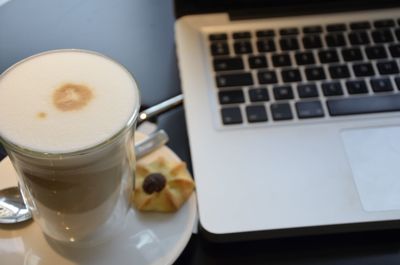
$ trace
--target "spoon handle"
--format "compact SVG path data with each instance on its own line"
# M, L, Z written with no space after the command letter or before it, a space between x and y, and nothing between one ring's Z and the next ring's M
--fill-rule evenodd
M151 134L144 140L136 144L135 143L136 157L137 160L150 153L156 149L162 146L167 142L168 142L169 138L167 134L164 130L161 129Z

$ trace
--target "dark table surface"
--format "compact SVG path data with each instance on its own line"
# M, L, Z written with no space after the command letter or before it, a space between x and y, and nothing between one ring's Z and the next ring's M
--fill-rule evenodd
M143 107L149 106L180 93L179 82L174 48L173 29L174 18L173 13L172 0L71 0L67 1L39 0L34 1L12 0L0 7L0 73L24 57L46 50L64 48L77 48L93 50L106 54L125 65L134 75L140 86ZM369 232L258 241L217 244L209 242L200 235L193 235L184 251L175 264L319 264L324 265L339 264L343 265L358 264L400 264L400 231L392 230L383 232ZM158 126L166 130L170 137L169 146L184 160L191 164L183 108L181 107L160 116L157 120ZM0 159L5 156L4 151L0 149Z

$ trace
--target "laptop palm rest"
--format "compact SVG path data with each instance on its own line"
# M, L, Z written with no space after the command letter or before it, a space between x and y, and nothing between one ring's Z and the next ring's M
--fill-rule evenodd
M391 127L384 127L347 130L341 133L342 138L352 171L354 180L360 197L363 208L367 211L387 211L400 209L400 142L399 138L400 134L400 126L395 126Z

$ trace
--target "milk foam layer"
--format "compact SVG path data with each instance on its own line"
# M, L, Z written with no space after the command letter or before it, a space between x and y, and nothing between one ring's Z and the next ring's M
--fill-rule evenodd
M25 148L36 151L54 153L66 153L86 149L105 141L121 130L132 116L139 103L136 83L128 72L121 66L115 62L100 55L78 51L61 51L57 52L45 53L28 59L11 68L0 77L0 136L10 142ZM78 104L70 104L70 100L84 100ZM62 98L57 100L57 92Z

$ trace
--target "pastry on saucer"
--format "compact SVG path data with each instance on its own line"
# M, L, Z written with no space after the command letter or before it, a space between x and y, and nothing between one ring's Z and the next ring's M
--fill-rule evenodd
M184 162L172 162L168 161L162 157L160 157L148 164L137 163L136 172L135 189L133 195L133 202L135 207L139 210L144 211L167 212L173 212L178 210L189 197L194 189L194 182Z

